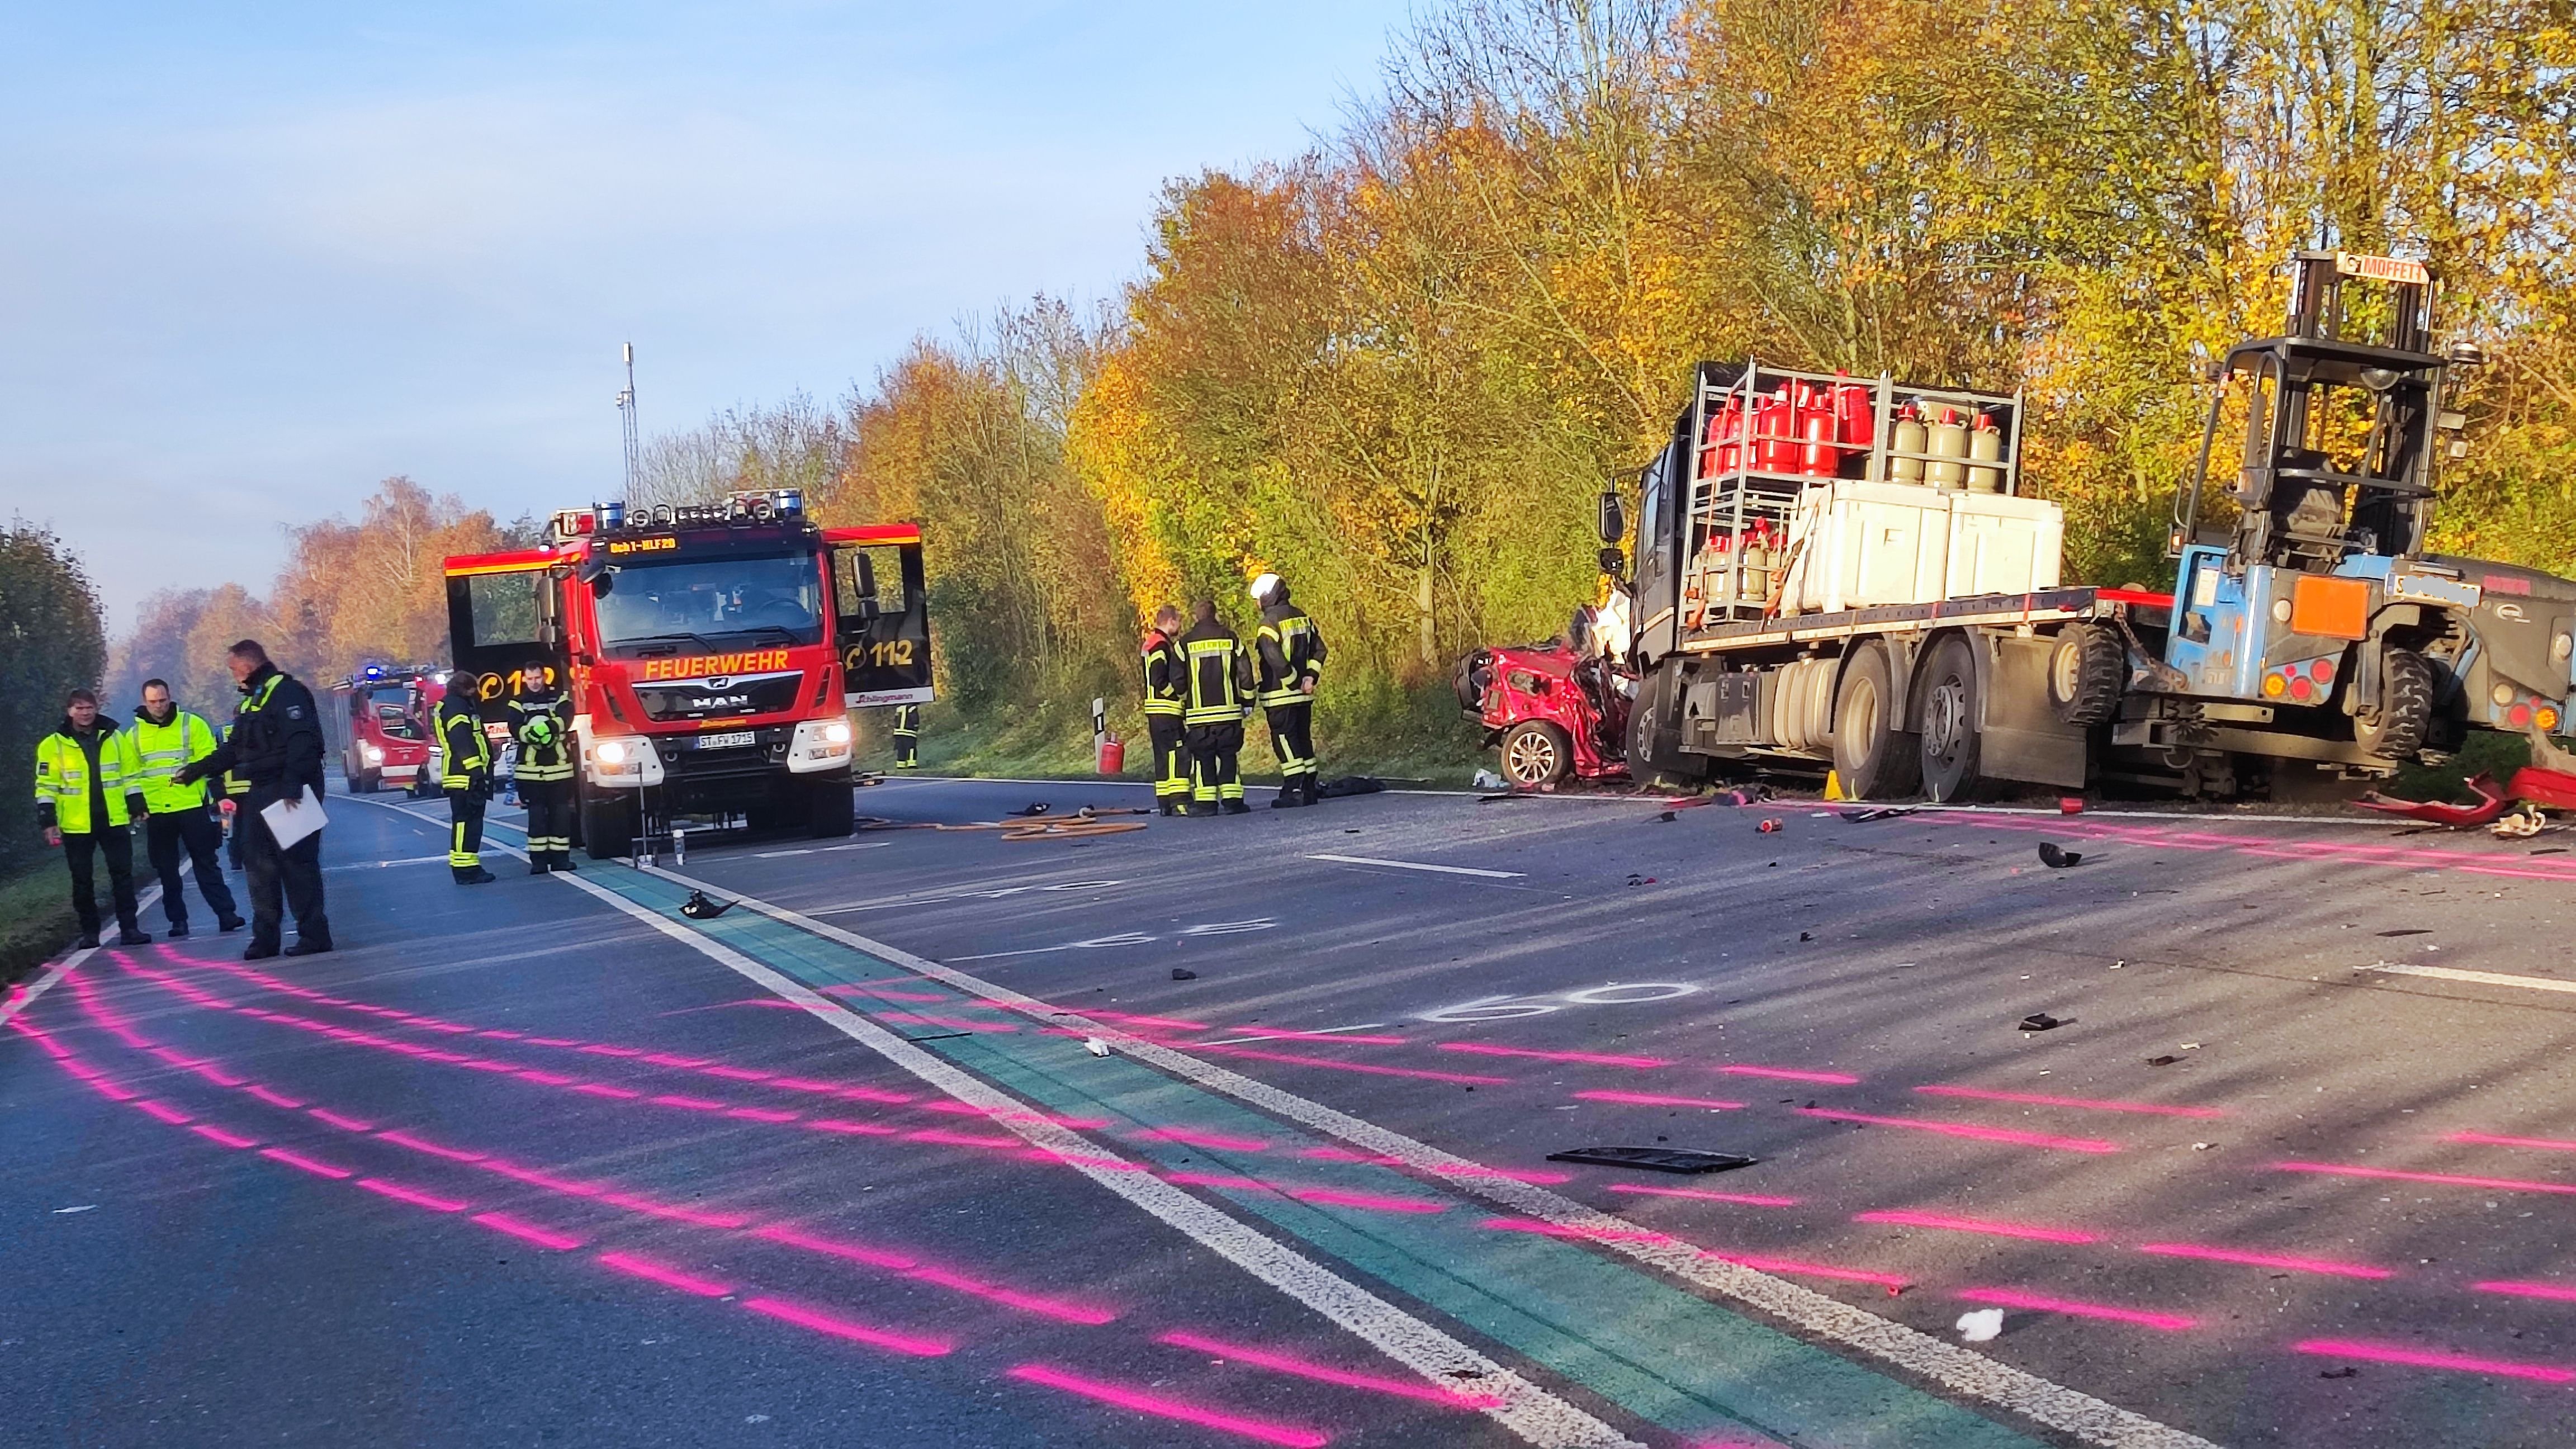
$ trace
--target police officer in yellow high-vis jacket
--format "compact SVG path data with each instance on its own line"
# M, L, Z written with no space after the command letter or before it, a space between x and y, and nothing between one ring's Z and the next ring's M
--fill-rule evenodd
M433 717L442 757L441 785L451 812L452 831L449 859L455 883L467 885L493 882L497 877L480 863L479 855L486 804L492 792L493 757L480 713L476 676L460 671L451 676Z
M94 883L94 860L104 857L120 931L118 946L148 945L152 938L140 929L131 863L130 821L139 810L127 752L117 721L100 713L95 694L85 688L70 691L62 724L37 742L34 779L36 812L48 844L65 848L82 947L98 947L101 919Z
M147 858L161 885L169 938L180 939L191 934L180 866L183 852L222 932L230 933L244 926L218 860L222 831L210 809L206 782L179 785L175 778L182 767L215 751L219 741L207 720L177 706L164 679L146 680L141 692L141 708L124 735L147 816L144 822Z

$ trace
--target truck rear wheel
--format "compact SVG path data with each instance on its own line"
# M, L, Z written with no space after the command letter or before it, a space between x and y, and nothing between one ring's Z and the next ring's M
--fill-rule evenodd
M845 772L835 772L807 782L806 790L809 796L807 819L809 833L812 838L843 838L852 834L855 827L854 788L851 776Z
M2435 689L2431 667L2419 653L2391 648L2382 655L2378 709L2354 717L2355 741L2374 757L2395 760L2411 758L2422 748L2432 721Z
M627 859L632 853L639 801L635 792L592 791L585 787L581 792L579 813L582 839L589 855L595 860Z
M2114 630L2098 625L2074 624L2061 633L2049 659L2048 680L2051 705L2058 719L2065 724L2088 728L2108 721L2117 710L2128 667L2125 643Z
M1833 764L1845 795L1855 800L1887 800L1911 795L1921 786L1920 742L1900 728L1900 716L1894 706L1893 673L1886 647L1871 641L1860 646L1850 660L1837 693L1832 733Z
M1527 720L1510 728L1499 743L1503 775L1514 787L1530 788L1552 785L1565 776L1570 767L1570 742L1563 731L1551 723Z
M1972 799L1979 783L1980 746L1979 723L1981 704L1974 658L1967 640L1953 635L1935 649L1915 693L1920 768L1925 794L1936 803Z

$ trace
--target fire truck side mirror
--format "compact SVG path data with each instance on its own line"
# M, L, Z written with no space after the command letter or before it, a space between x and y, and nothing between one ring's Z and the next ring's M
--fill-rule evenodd
M1616 492L1606 489L1599 497L1598 535L1604 544L1617 545L1623 541L1627 532L1623 506Z

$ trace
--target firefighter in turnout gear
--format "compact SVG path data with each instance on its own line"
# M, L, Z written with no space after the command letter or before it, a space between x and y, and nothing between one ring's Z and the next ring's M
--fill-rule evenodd
M67 695L65 716L56 730L40 738L35 749L35 809L48 844L64 847L83 947L98 946L101 923L93 876L95 858L104 855L121 946L150 944L151 937L140 929L131 862L130 819L141 813L138 783L131 776L130 749L115 720L100 713L93 692L77 688Z
M169 938L180 939L190 935L180 864L184 853L206 902L217 918L220 931L228 933L244 926L218 860L223 832L211 810L205 781L180 786L175 777L184 765L212 753L219 741L205 719L177 707L165 680L151 679L143 685L140 711L127 732L139 789L148 813L144 823L147 859L161 882Z
M442 760L441 785L450 808L452 828L448 858L454 881L461 885L488 883L497 878L479 862L485 807L492 793L493 756L480 713L479 678L460 671L450 676L448 688L433 714Z
M1311 617L1291 602L1289 587L1274 573L1264 573L1251 584L1250 596L1263 610L1255 647L1257 698L1264 711L1283 781L1272 808L1304 806L1321 802L1318 765L1312 741L1313 699L1327 648Z
M546 684L546 666L530 663L520 671L520 689L509 705L519 749L515 771L518 792L527 812L526 828L531 874L573 870L570 842L574 804L575 747L569 701Z
M919 768L918 746L920 727L921 707L916 704L903 704L895 707L892 733L896 744L898 769L910 770Z
M1190 815L1248 814L1238 768L1249 706L1251 675L1248 660L1235 636L1219 621L1213 600L1201 600L1196 606L1196 623L1179 641L1187 673L1183 725L1193 774Z
M182 786L229 770L248 787L237 797L236 828L242 838L246 885L251 904L251 943L243 959L254 960L279 955L283 914L292 909L299 939L282 954L298 957L333 950L320 866L321 830L281 848L262 812L272 805L300 800L308 789L318 802L324 788L324 743L317 706L308 687L277 669L257 640L244 639L234 644L226 657L242 696L225 741L212 752L183 766L176 779Z
M1188 673L1186 659L1176 639L1183 625L1179 609L1167 604L1158 609L1142 645L1143 709L1153 753L1155 792L1159 812L1167 817L1186 813L1191 794L1190 757L1186 746L1184 719Z

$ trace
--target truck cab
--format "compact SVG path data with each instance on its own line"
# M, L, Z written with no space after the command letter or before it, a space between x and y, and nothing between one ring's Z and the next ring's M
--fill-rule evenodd
M579 751L580 837L595 859L624 856L637 832L659 833L675 815L740 816L754 828L796 828L818 836L847 835L853 827L851 708L930 700L931 662L920 531L910 524L824 529L805 516L801 494L786 489L698 505L660 505L631 514L618 502L555 515L543 548L447 560L451 631L457 662L490 720L504 720L530 663L571 699Z

